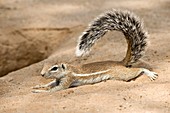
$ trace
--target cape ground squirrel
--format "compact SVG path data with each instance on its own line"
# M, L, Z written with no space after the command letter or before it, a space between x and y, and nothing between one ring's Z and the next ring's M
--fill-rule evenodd
M121 31L124 35L127 41L128 45L128 47L127 52L125 57L121 62L117 63L110 61L97 62L88 64L86 64L79 66L73 66L69 64L63 63L58 64L51 66L45 65L41 72L41 75L46 78L51 78L55 80L45 85L38 85L32 88L36 89L41 88L51 87L50 89L46 90L34 90L33 92L37 93L40 92L52 92L61 90L66 89L72 86L78 86L86 84L91 84L103 81L104 80L110 80L108 79L119 80L128 81L137 77L142 74L144 74L148 76L151 80L155 80L157 78L158 74L154 72L149 71L148 69L142 68L127 68L127 66L131 65L131 64L136 62L140 58L141 58L143 53L146 46L146 42L147 34L143 29L143 27L142 23L139 18L132 13L127 11L111 10L101 15L95 19L83 33L79 38L79 41L76 50L76 55L79 56L83 56L87 54L90 50L90 49L94 44L99 39L109 31L116 30Z

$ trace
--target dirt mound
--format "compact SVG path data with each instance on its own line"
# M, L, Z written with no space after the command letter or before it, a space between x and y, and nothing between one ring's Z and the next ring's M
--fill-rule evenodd
M1 35L0 38L1 41L0 44L1 49L0 54L0 72L1 70L0 76L2 76L10 72L21 68L40 61L46 58L55 50L57 50L58 46L60 45L61 41L65 40L71 33L70 29L68 28L66 29L46 29L48 30L40 29L29 29L17 30L13 31L10 33ZM56 37L60 37L61 38L56 38Z

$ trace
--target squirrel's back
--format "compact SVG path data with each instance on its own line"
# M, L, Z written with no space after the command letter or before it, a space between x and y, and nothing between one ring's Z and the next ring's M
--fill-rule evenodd
M76 51L76 55L78 56L82 56L89 52L94 43L109 31L116 30L121 31L124 35L127 41L128 45L126 56L123 60L124 65L128 66L129 65L135 62L140 58L141 58L143 53L145 49L146 44L147 32L144 31L142 23L138 17L132 13L128 11L112 10L101 15L95 19L83 33L79 38L79 40Z

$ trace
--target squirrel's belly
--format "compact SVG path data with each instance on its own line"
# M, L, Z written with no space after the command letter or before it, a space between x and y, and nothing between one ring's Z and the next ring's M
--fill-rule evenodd
M78 86L88 84L92 84L100 82L106 80L112 79L113 77L112 76L108 74L104 74L104 75L95 76L93 75L89 76L86 78L77 80L72 83L71 86Z

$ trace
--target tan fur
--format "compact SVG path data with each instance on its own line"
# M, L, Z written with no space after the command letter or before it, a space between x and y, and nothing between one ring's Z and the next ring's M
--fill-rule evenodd
M35 93L44 92L52 92L61 90L66 89L72 86L78 86L88 84L92 84L100 82L106 80L117 80L128 81L137 77L143 73L150 77L151 80L155 80L157 78L157 74L146 69L142 68L127 68L123 66L118 62L117 63L112 61L105 61L101 62L97 62L88 64L86 64L79 66L76 67L68 64L60 64L54 65L58 68L55 73L51 70L50 69L55 66L48 67L50 66L44 66L44 67L41 73L45 78L52 78L57 80L55 81L45 85L40 85L33 87L35 89L48 87L55 83L56 83L56 86L48 90L36 90L32 91ZM57 82L58 80L59 84L57 84Z

